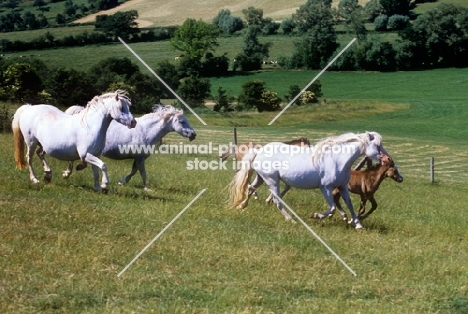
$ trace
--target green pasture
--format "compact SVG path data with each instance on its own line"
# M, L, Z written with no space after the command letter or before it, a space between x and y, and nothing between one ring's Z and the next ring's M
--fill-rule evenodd
M468 111L465 104L466 70L448 69L426 72L382 74L374 73L325 73L321 79L327 101L318 105L289 109L271 126L266 125L277 113L247 113L227 115L200 114L208 125L204 126L191 114L188 119L199 135L193 144L213 143L213 148L233 141L233 126L237 125L238 140L265 142L305 136L314 141L329 135L347 132L378 131L404 177L403 184L385 180L376 195L380 208L363 223L365 229L360 233L345 225L337 216L320 222L309 218L312 213L326 211L325 201L318 191L291 190L284 200L357 274L356 278L300 224L287 223L274 207L263 202L268 193L264 186L259 189L261 200L252 200L244 212L228 208L226 187L233 175L232 164L228 161L224 170L188 170L186 162L217 160L217 151L186 154L160 154L147 160L148 182L153 191L144 192L138 173L126 187L115 184L131 167L131 161L105 160L109 168L111 187L107 195L93 192L91 169L75 173L66 181L60 176L67 163L49 158L54 176L51 184L31 185L27 171L14 169L12 134L0 134L0 222L0 313L74 313L78 312L101 313L153 312L188 313L466 313L468 309L467 241L468 223L464 209L468 192L467 149L464 124ZM180 218L119 277L119 273L202 189L207 189ZM164 144L183 145L189 141L171 133L164 140ZM429 183L429 156L435 157L436 183ZM298 72L304 85L315 74ZM35 169L40 174L40 165L36 158Z

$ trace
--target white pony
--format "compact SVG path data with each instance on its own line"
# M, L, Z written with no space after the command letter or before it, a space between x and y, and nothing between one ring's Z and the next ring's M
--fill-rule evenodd
M39 182L34 173L32 165L32 158L35 150L42 162L45 171L44 180L50 183L52 176L51 170L45 159L45 153L57 159L68 161L81 160L92 164L94 176L94 190L108 190L108 178L106 165L97 157L101 155L105 142L107 129L113 119L129 128L135 128L136 122L129 110L131 104L130 99L125 96L123 91L118 91L94 97L79 115L68 115L51 105L24 105L16 110L12 124L15 147L15 159L17 167L21 169L29 167L30 178L33 183ZM102 172L102 182L99 186L99 168ZM27 164L25 159L24 148L25 143L27 147Z
M350 199L347 185L350 179L351 168L354 161L360 156L364 154L370 158L380 162L381 152L386 152L381 145L381 135L375 132L367 132L361 134L347 133L340 136L327 138L319 142L313 147L301 147L291 146L276 142L270 143L257 150L252 150L243 157L241 167L232 180L229 191L231 203L233 207L243 208L247 206L249 195L248 188L249 178L254 169L262 179L254 186L255 190L263 181L268 185L273 195L274 202L288 221L292 219L289 213L285 210L280 198L291 187L303 189L320 189L329 206L329 210L323 214L314 214L314 218L322 219L333 215L336 208L333 197L333 189L338 188L352 216L352 221L357 229L363 228L355 212ZM280 195L280 180L286 184L285 191Z
M131 130L127 130L120 124L112 122L107 132L106 143L102 153L103 156L117 160L130 159L134 160L131 172L120 180L118 184L126 184L139 170L143 183L144 189L148 191L146 180L145 160L154 152L154 145L160 142L162 138L170 132L176 132L182 136L187 138L191 141L195 139L196 135L195 130L191 127L182 110L169 106L156 105L151 113L146 114L139 118L136 118L137 124L136 128ZM80 106L72 106L64 112L70 114L75 114L84 108ZM64 171L63 175L65 179L71 174L73 167L73 162L70 162L68 169ZM83 169L87 165L83 164L77 166L77 170Z

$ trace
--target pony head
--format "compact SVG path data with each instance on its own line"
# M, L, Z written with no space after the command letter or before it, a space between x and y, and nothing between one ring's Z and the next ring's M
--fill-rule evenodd
M363 153L368 157L375 161L380 163L381 161L381 155L382 149L381 151L382 146L381 141L382 138L380 134L376 132L367 132L367 131L363 134L364 138L364 148Z
M157 105L153 107L153 113L159 114L162 118L164 123L170 121L172 130L184 137L187 137L191 141L195 139L197 135L195 131L190 125L186 118L183 114L183 110L174 108L173 106L167 106Z
M129 128L134 128L137 122L132 115L130 111L131 102L129 98L125 94L125 92L121 90L117 90L117 91L100 96L100 99L105 102L108 109L112 118L113 119Z

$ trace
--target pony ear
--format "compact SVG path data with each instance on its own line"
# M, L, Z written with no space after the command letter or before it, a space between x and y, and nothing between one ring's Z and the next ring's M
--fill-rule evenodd
M116 94L115 99L117 102L119 100L119 96L117 92Z

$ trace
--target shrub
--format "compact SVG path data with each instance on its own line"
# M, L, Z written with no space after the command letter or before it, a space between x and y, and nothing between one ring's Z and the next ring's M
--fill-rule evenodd
M383 31L387 30L388 18L388 16L384 14L382 14L375 18L374 23L374 27L376 31Z
M260 101L257 106L257 110L260 112L267 111L275 111L280 109L281 98L278 97L277 93L269 90L265 90L262 94Z
M399 30L403 29L407 26L409 22L409 18L408 16L395 14L395 15L390 16L388 19L387 28L394 30Z

